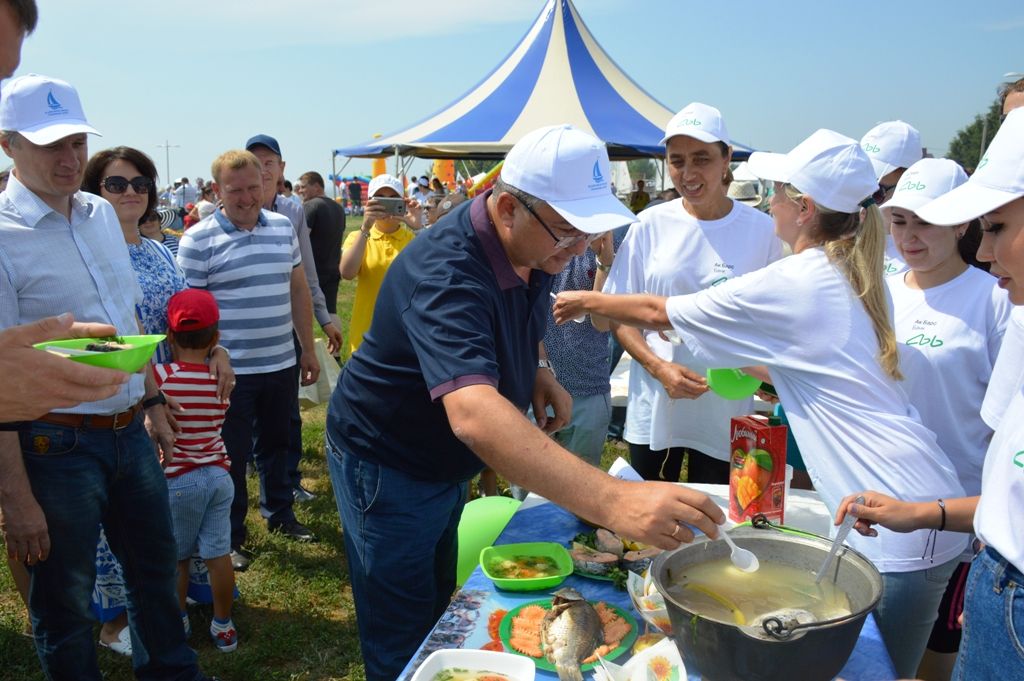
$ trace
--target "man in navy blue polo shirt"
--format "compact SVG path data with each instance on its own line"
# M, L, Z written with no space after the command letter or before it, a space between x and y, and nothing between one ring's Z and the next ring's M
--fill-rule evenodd
M609 161L603 142L565 124L530 132L509 151L495 189L462 205L412 242L392 264L380 291L371 328L340 377L328 411L328 462L342 523L367 681L394 681L449 602L455 586L457 528L470 479L485 466L605 527L668 550L693 537L685 522L713 536L724 516L706 496L666 483L625 483L577 458L547 437L569 421L572 401L548 369L542 346L552 278L597 235L636 219L611 195ZM531 403L539 417L536 427L523 416ZM550 404L554 417L543 416Z

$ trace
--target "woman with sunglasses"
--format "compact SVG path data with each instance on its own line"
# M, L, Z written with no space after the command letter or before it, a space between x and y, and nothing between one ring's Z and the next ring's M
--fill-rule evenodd
M1013 389L1005 392L996 430L985 454L980 496L923 500L875 492L855 492L842 501L835 518L838 525L848 512L859 518L853 527L865 536L878 536L881 531L910 532L928 527L941 536L950 532L975 532L980 547L971 564L964 591L963 636L952 678L958 681L980 681L1024 678L1024 630L1024 598L1020 595L1024 577L1024 520L1019 512L1024 502L1024 418L1024 383L1018 373ZM1011 111L990 145L977 171L962 185L918 209L919 216L935 225L957 225L982 217L983 235L977 255L980 261L991 263L991 271L1016 307L1024 304L1024 162L1024 110ZM1007 351L1020 354L1020 347L1004 345L1000 353L1001 365ZM853 502L857 495L865 496L864 505Z
M669 121L662 143L666 144L669 176L682 198L646 209L630 228L612 264L604 289L608 293L649 293L666 296L693 293L759 269L781 257L782 244L774 234L770 217L729 197L731 146L725 123L717 108L692 102ZM671 343L656 332L615 325L613 333L632 358L624 438L629 443L631 464L646 479L679 482L684 456L688 454L688 482L723 483L729 481L729 419L753 412L752 398L730 402L709 391L704 374L711 366L700 361L685 345ZM601 332L609 329L601 319L591 321Z
M871 198L878 184L868 158L857 141L829 130L819 130L787 154L752 153L748 164L752 173L775 183L771 206L777 233L795 253L756 272L694 294L670 297L605 295L591 292L562 293L555 305L555 320L562 322L588 312L647 329L674 329L691 352L706 365L732 368L767 366L763 374L776 388L816 490L829 509L836 509L851 489L875 488L910 499L934 499L963 492L954 468L909 403L900 383L899 357L881 268L885 239L880 211ZM899 677L914 677L945 586L968 542L964 534L917 532L903 535L885 530L878 541L857 537L847 541L872 561L883 575L883 595L875 615Z
M87 163L81 189L102 197L111 203L117 215L129 253L133 270L142 291L142 301L136 308L143 334L165 334L168 328L167 303L171 296L187 287L184 278L167 246L140 235L140 225L147 214L157 207L156 170L151 159L141 151L122 146L96 153ZM131 643L128 633L123 573L101 530L97 556L97 575L93 598L93 608L103 624L100 634L100 644L124 655L131 655ZM227 354L223 349L217 349L211 357L211 374L217 374L221 399L226 400L234 381ZM169 363L172 359L167 343L160 343L154 356L154 363Z

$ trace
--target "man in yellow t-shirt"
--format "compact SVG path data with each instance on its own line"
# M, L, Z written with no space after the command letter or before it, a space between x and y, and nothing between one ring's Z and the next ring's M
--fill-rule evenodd
M638 213L644 209L651 201L650 195L645 190L645 184L643 180L638 180L635 191L629 195L629 207L632 212Z
M349 348L350 354L356 351L371 323L375 302L386 272L396 257L415 236L415 231L420 229L420 207L416 199L403 198L403 189L400 179L388 174L382 174L373 178L369 184L368 197L360 229L349 234L345 239L339 268L341 277L346 280L358 279L349 328ZM405 202L405 213L397 216L386 211L385 204L378 199L399 199Z

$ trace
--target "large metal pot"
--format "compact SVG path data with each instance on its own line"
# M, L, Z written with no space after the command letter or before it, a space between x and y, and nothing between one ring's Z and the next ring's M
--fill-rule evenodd
M850 548L841 548L825 579L833 580L848 595L852 614L841 618L802 625L795 621L769 620L757 628L713 621L688 610L671 596L667 588L688 566L730 556L727 544L702 537L689 544L655 557L651 568L655 585L664 597L674 632L673 636L689 673L700 673L706 681L775 681L788 678L798 678L809 681L833 679L840 671L853 651L865 618L876 606L882 594L882 576L867 558ZM730 535L738 545L754 552L761 564L778 563L814 572L819 569L831 546L831 541L813 535L793 534L773 529L757 529L745 527L732 530Z

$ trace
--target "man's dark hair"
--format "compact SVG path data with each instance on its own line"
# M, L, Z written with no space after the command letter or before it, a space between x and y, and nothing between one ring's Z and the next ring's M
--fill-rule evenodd
M211 347L218 331L219 324L215 323L210 326L205 328L191 331L172 332L174 344L186 349L205 349Z
M542 200L509 184L499 176L495 181L492 188L495 198L502 193L508 193L530 208L534 208L538 204L542 202Z
M0 0L0 2L4 2L12 9L19 24L26 34L30 34L35 30L38 20L38 9L34 0Z
M299 181L304 185L315 184L322 188L325 188L324 178L316 171L308 171L300 176Z
M292 184L289 180L285 179L284 181L283 179L283 185L286 189L290 191L294 188Z

